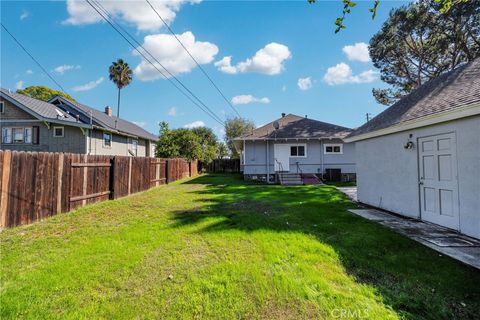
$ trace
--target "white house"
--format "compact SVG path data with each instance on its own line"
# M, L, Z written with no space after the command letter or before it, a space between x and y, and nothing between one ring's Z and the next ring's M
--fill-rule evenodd
M476 60L429 81L350 134L344 141L356 143L358 201L406 216L420 219L447 227L476 238L480 238L480 59Z
M245 180L253 180L272 181L276 179L285 184L305 184L318 182L318 177L334 180L350 181L355 179L355 143L344 143L343 138L353 131L345 127L291 114L282 114L281 118L255 129L240 137L234 139L237 149L242 151L241 164Z

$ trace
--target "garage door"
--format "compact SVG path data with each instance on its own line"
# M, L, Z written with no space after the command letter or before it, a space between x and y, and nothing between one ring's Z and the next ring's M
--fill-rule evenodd
M435 136L419 138L418 142L419 158L419 170L420 178L419 185L420 189L421 211L421 219L457 230L459 229L459 211L456 150L456 141L454 132Z

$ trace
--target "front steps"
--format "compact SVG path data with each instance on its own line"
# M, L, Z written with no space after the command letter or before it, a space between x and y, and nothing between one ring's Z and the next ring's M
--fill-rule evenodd
M289 173L277 173L277 178L281 185L314 185L323 184L322 182L316 175L312 174Z

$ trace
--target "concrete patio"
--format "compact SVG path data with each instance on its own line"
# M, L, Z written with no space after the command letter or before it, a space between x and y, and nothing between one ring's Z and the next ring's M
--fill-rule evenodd
M476 239L460 234L452 230L433 224L413 219L405 218L382 211L373 209L351 209L349 211L366 219L377 222L426 246L440 253L451 257L468 265L480 269L480 241Z

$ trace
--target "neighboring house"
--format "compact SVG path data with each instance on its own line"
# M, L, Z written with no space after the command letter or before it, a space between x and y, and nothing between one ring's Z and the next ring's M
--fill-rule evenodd
M358 201L406 216L420 219L447 227L473 237L480 238L480 60L469 63L429 81L353 132L345 141L356 143L357 152L357 167Z
M0 115L1 139L0 149L6 149L22 151L39 151L75 153L97 155L154 156L155 144L158 138L131 122L112 116L111 108L107 107L104 112L86 106L76 102L72 102L62 97L54 97L48 103L0 88Z
M350 133L351 129L291 114L282 114L281 118L256 129L249 133L233 140L237 148L241 151L241 163L245 180L253 180L272 181L276 179L279 173L293 173L313 174L321 177L328 173L331 179L335 175L345 181L355 179L355 145L351 143L344 143L343 138Z

